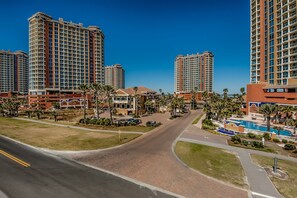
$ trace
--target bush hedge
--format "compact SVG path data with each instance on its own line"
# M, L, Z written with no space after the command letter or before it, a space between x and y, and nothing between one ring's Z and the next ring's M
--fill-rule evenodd
M103 126L110 126L111 124L111 120L108 118L98 118L100 119L92 118L88 118L84 119L80 119L79 122L79 123L84 124L98 125Z
M285 143L284 149L287 150L295 150L296 148L296 146L292 144L288 143L286 145Z
M279 143L280 143L280 140L277 138L276 138L272 140L274 141L272 142Z

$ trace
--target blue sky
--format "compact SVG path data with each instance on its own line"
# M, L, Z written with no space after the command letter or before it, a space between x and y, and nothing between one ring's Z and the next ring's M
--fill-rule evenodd
M39 11L44 12L56 19L60 18L77 23L82 22L84 26L97 25L102 29L105 35L105 65L120 63L126 69L126 87L143 85L156 90L161 88L165 91L174 92L174 58L180 54L190 54L207 51L213 52L215 56L214 90L221 93L224 88L228 88L230 93L235 93L249 82L249 0L185 0L181 1L173 0L88 0L81 1L75 0L70 1L66 0L16 0L12 1L0 0L0 24L1 28L0 35L0 49L21 50L28 52L28 17Z

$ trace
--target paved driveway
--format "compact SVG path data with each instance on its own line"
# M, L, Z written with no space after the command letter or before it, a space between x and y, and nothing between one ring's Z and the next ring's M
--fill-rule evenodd
M99 152L80 155L70 155L73 159L123 175L164 189L187 197L219 198L234 197L247 197L247 191L229 186L197 173L186 167L178 161L172 151L172 146L174 142L184 130L201 112L195 112L178 119L152 133L147 134L128 144L119 148Z

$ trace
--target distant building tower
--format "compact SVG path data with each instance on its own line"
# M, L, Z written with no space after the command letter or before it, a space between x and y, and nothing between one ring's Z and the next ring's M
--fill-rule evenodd
M20 92L25 94L28 93L28 81L29 59L27 54L21 51L13 52L0 50L0 92Z
M174 76L175 82L175 92L192 92L196 87L198 91L205 91L212 92L213 90L214 56L211 52L205 52L201 54L188 55L184 56L180 55L176 57L175 62L175 72Z
M263 83L268 83L272 85L288 85L289 79L297 79L297 13L296 15L297 10L296 1L292 0L251 0L250 3L251 37L250 50L250 81L252 84Z
M120 64L116 64L111 66L106 66L105 69L105 84L113 86L115 90L120 89L124 89L125 87L125 71Z
M38 103L38 108L50 108L54 102L59 102L62 104L66 101L72 100L78 93L78 87L82 84L88 85L95 83L104 84L105 80L104 75L104 35L100 28L95 26L83 27L83 25L65 21L61 18L55 20L51 17L43 13L39 12L28 19L29 25L29 104Z
M97 26L91 26L87 28L83 27L83 25L65 21L61 18L58 20L54 20L49 16L43 13L38 12L29 18L29 52L30 56L29 63L29 71L30 75L29 80L29 89L30 95L40 95L49 94L57 92L69 93L77 91L78 85L85 84L89 85L93 83L99 83L104 84L104 34Z

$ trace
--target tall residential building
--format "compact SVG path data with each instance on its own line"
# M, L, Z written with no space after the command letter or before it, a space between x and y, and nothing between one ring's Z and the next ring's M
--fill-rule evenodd
M38 12L28 19L29 21L29 95L43 95L61 93L72 93L76 92L79 85L83 84L100 83L104 84L104 34L98 27L94 26L84 27L81 23L77 24L65 21L61 18L55 20L50 16L40 12Z
M212 92L213 88L214 56L211 52L205 52L201 54L188 55L184 56L180 55L176 57L175 62L175 92L191 92L196 88L200 91L205 91Z
M265 82L276 85L287 85L290 78L297 78L297 13L296 0L251 0L251 52L250 79L251 83L261 83Z
M1 50L0 53L0 92L15 92L28 93L28 77L29 63L29 59L27 54L21 51L13 52Z
M106 66L105 69L105 84L113 86L115 90L120 89L124 89L125 87L125 71L120 64L116 64L111 66Z

